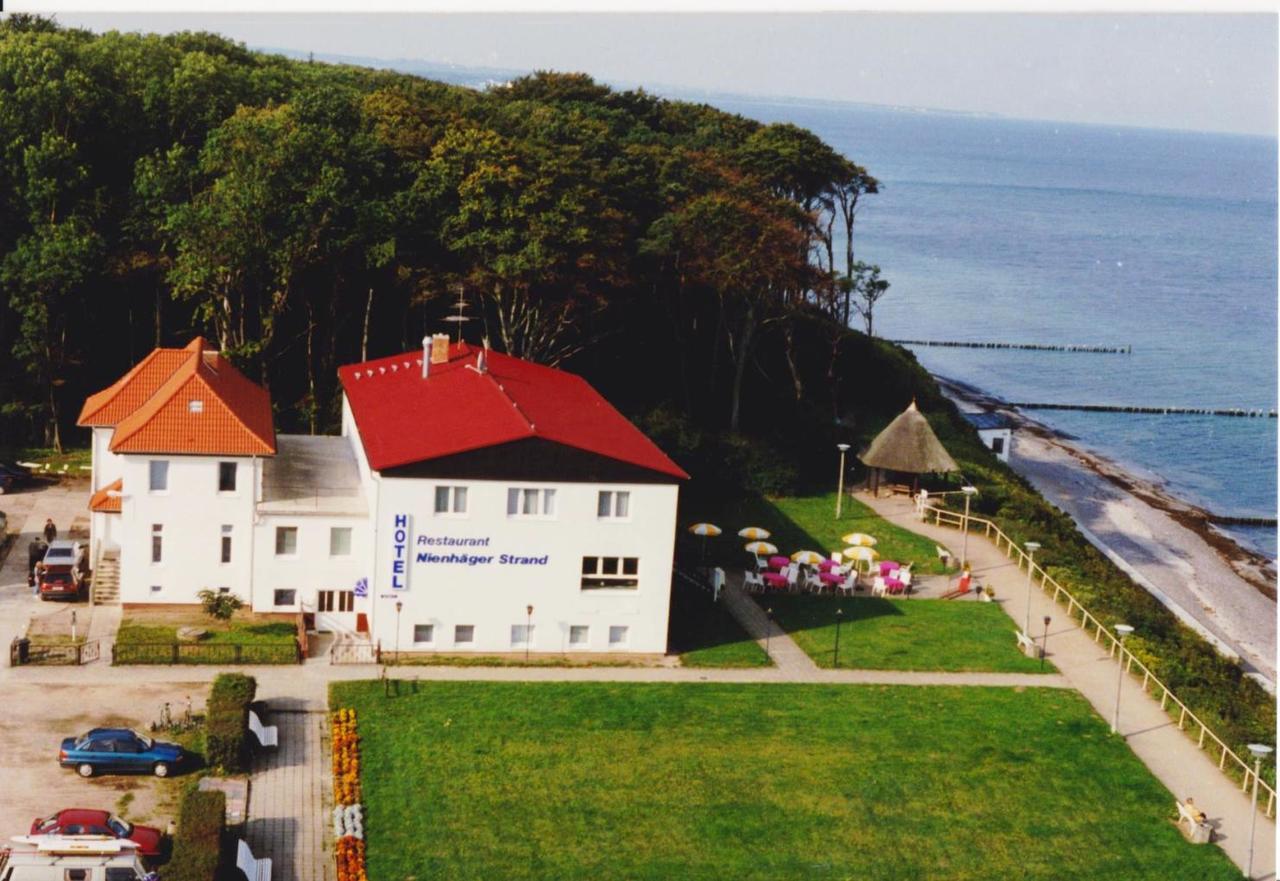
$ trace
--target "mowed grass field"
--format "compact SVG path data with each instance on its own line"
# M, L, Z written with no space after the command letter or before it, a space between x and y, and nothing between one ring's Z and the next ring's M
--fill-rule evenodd
M839 668L919 671L1042 672L1042 663L1019 652L1015 634L1018 628L997 604L969 600L891 599L862 596L838 597L797 594L775 594L756 598L763 607L772 608L775 620L820 667L835 667L836 610L844 612L840 635ZM1052 663L1045 663L1043 672L1053 672Z
M1173 799L1075 692L1065 690L792 685L561 683L422 683L387 698L376 681L332 685L332 706L353 706L359 713L370 880L446 879L628 879L942 879L972 881L1084 878L1141 881L1237 879L1240 874L1217 848L1186 844L1171 822Z

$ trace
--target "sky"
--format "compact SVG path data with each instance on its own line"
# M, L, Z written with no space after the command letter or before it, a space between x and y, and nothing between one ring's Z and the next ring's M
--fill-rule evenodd
M257 48L507 69L582 71L610 84L642 85L654 92L682 90L833 100L997 114L1025 118L1276 136L1277 124L1277 15L948 13L663 14L253 14L65 13L57 15L61 23L91 28L167 32L186 29L213 30Z

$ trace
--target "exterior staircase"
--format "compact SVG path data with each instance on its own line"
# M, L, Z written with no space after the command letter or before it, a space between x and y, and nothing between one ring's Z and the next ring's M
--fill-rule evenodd
M93 573L92 584L93 604L98 605L119 605L119 592L120 563L118 550L106 550L102 554L97 567Z

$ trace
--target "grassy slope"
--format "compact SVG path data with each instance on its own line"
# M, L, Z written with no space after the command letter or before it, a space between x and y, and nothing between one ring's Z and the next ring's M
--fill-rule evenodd
M819 666L833 667L837 608L843 610L839 664L841 668L930 671L1040 672L1040 662L1018 652L1015 638L1016 626L996 603L915 599L899 600L865 597L843 598L780 594L768 597L767 602L778 622Z
M1189 846L1168 820L1173 800L1074 692L1052 690L561 683L432 683L388 700L376 682L333 684L333 704L359 710L371 879L710 879L848 878L1047 879L1235 879L1240 875L1217 848Z

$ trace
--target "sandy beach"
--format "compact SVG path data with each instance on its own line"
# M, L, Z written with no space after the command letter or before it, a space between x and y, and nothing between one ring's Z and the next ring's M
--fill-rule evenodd
M963 411L997 407L1016 424L1009 464L1051 502L1071 516L1094 544L1187 623L1228 654L1235 655L1275 693L1277 616L1275 562L1246 549L1208 524L1205 511L1174 497L1152 482L1137 479L1116 464L1018 412L1001 406L1003 402L962 383L938 377L943 389Z

